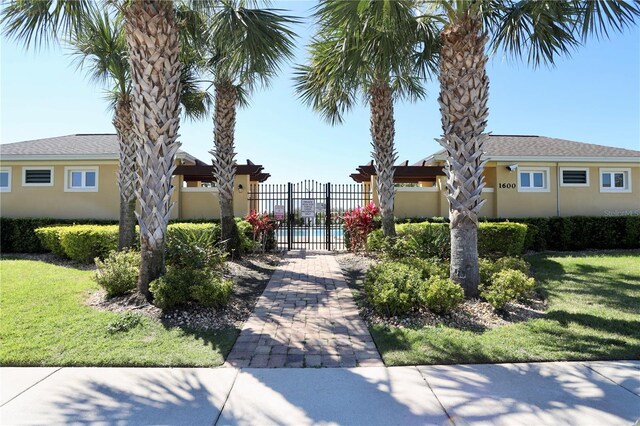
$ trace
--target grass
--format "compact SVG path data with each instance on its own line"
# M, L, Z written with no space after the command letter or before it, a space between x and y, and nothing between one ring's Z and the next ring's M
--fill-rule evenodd
M373 326L371 332L386 365L476 363L577 360L640 359L640 252L622 252L601 254L578 253L568 254L539 254L527 258L533 268L539 292L548 300L548 308L544 317L493 329L477 332L443 326L418 329Z
M191 366L208 367L221 365L239 333L233 328L215 332L197 332L179 328L166 328L157 320L143 316L133 321L122 313L99 311L86 305L84 301L90 292L98 288L91 278L92 272L30 260L0 260L0 365L7 366ZM113 332L119 328L126 330Z

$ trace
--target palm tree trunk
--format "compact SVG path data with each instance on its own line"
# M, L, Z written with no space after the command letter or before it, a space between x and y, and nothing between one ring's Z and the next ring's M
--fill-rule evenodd
M213 157L214 175L219 193L219 198L221 214L221 239L225 242L228 252L238 251L240 242L238 236L237 226L235 222L233 204L235 169L234 134L236 121L237 89L229 80L215 83L214 139L214 149L210 152Z
M447 197L450 203L451 259L450 278L462 286L468 298L477 297L479 282L477 239L478 213L484 201L480 198L484 183L483 170L485 162L481 158L486 137L484 133L488 116L487 106L489 83L486 73L486 60L485 47L487 35L482 32L481 20L466 16L446 26L441 34L440 81L440 93L439 100L444 137L439 141L447 152L447 164L445 171L447 178Z
M129 3L125 12L126 32L132 83L132 114L134 131L140 145L137 155L137 162L140 172L137 193L141 208L138 220L140 228L141 262L138 289L150 301L152 297L149 291L149 283L163 274L165 270L165 238L172 205L170 201L172 193L171 177L175 168L175 155L179 147L178 138L180 103L180 83L181 67L179 57L180 48L173 2L161 0L138 0Z
M137 176L136 153L136 140L133 131L133 127L131 107L131 99L126 95L122 95L116 103L113 121L114 126L118 135L119 143L119 162L118 181L120 201L119 233L118 250L123 250L135 246L135 241L136 237L135 228L137 221L135 214L136 200L135 192L138 176Z
M388 83L384 82L373 83L370 92L370 130L372 138L374 166L377 174L377 187L382 217L382 224L383 234L388 237L395 237L394 208L394 164L397 158L394 145L395 126L392 92Z

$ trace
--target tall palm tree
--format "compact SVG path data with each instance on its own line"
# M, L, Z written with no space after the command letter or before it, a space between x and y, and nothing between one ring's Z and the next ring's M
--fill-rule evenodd
M267 85L270 79L277 74L283 61L291 58L293 54L295 33L289 27L298 21L293 17L282 15L280 10L268 9L246 8L243 1L224 1L211 16L208 38L205 40L204 53L206 60L206 70L211 76L215 92L214 129L214 149L209 152L213 155L214 175L219 193L221 216L221 239L227 242L227 248L231 250L239 248L239 243L234 215L233 201L235 172L236 166L234 136L236 120L236 111L239 106L247 106L249 94L258 87Z
M104 84L109 83L113 84L108 96L114 112L113 122L119 141L119 166L118 179L120 202L119 241L118 246L120 250L134 246L136 237L135 228L137 221L135 213L136 203L136 191L138 184L137 143L133 130L131 103L131 82L123 21L119 15L110 14L108 10L94 7L83 17L82 26L69 41L71 45L79 67L86 68L93 81ZM182 68L181 77L182 92L180 98L186 116L192 118L200 118L206 115L210 102L207 92L198 88L195 79L195 65L192 55L187 46L183 45L181 57Z
M322 0L316 8L314 15L318 29L309 47L310 63L297 67L296 90L302 100L319 112L332 124L342 123L343 114L355 105L358 96L362 96L370 105L370 130L372 139L374 164L377 176L377 186L382 216L383 232L385 236L395 236L394 213L394 166L397 156L394 144L395 126L393 105L395 99L402 98L413 101L424 97L423 81L436 68L437 32L431 21L418 18L417 2L410 0L386 0L382 1L362 0Z
M503 1L492 0L480 1L442 0L435 4L441 22L440 93L439 99L443 136L440 142L447 152L447 197L450 203L451 251L451 278L462 285L467 297L477 297L479 283L477 241L477 217L483 202L480 197L484 184L482 172L485 162L482 157L488 113L489 82L486 71L487 49L492 53L500 49L516 57L522 57L535 66L543 63L552 64L559 55L566 54L586 40L589 35L607 36L610 29L619 31L632 24L640 14L639 3L600 0L568 1L543 0Z
M124 16L131 82L131 98L133 130L141 148L137 153L137 163L140 171L138 196L141 206L141 213L138 218L141 232L141 264L138 290L150 300L149 283L164 273L165 268L164 259L165 237L171 206L171 176L175 167L174 160L179 145L177 141L179 123L180 71L180 43L173 1L157 0L105 0L106 4L113 5ZM49 41L72 36L82 27L82 17L91 6L91 0L12 0L2 8L0 21L4 34L24 42L27 47L32 43L45 44ZM209 7L212 1L203 0L193 3L201 7Z

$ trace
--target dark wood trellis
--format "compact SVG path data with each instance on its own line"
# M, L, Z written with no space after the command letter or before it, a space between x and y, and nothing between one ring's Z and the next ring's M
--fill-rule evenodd
M370 200L371 195L364 190L364 185L358 183L342 184L321 183L313 180L305 180L298 183L276 184L268 184L264 183L251 185L248 195L250 209L262 213L267 213L277 224L276 232L277 248L285 250L291 250L303 248L313 250L346 250L341 217L348 210L367 204Z

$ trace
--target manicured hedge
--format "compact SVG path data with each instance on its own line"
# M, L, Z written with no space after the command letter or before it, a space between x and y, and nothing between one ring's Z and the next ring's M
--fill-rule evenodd
M496 223L510 222L515 223L522 223L527 225L527 232L525 240L525 250L541 251L548 250L566 251L571 250L606 249L631 249L640 248L640 216L597 217L593 216L572 216L568 217L543 217L482 219L483 222ZM447 222L446 218L435 217L433 218L409 218L397 219L396 223L410 223L425 222L438 223Z
M52 252L82 262L90 262L96 257L104 257L111 251L117 249L118 235L118 225L76 225L74 226L62 226L38 228L35 232L44 248ZM169 246L173 240L172 235L177 229L187 230L198 233L213 232L215 238L219 240L220 232L220 225L209 223L174 223L168 225L166 241Z
M48 251L43 245L38 237L35 233L35 229L48 226L83 224L104 225L108 225L117 224L117 221L109 220L81 219L63 219L41 218L8 218L0 217L0 252L5 253L42 253Z
M77 219L30 218L8 218L0 217L0 253L43 253L47 251L52 251L44 247L41 241L35 233L35 229L48 226L69 225L113 225L119 222L115 220ZM193 219L195 220L186 220L174 221L181 223L219 223L219 220Z
M505 222L501 223L480 223L478 233L478 252L481 257L514 256L521 255L524 250L525 239L527 231L527 225L516 223ZM412 236L420 239L423 233L427 235L440 234L447 240L441 242L447 251L450 245L449 234L449 225L444 223L435 223L423 222L421 223L408 223L396 225L397 236L402 238ZM372 232L369 236L367 247L371 250L380 250L382 242L382 230L379 229ZM424 238L425 241L431 238Z

